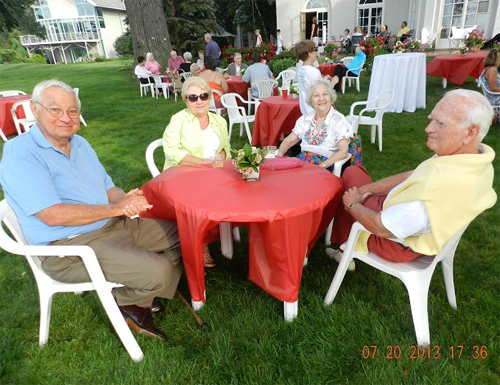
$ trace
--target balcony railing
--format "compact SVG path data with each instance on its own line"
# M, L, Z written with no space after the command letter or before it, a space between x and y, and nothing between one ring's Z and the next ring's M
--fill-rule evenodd
M23 45L49 44L67 42L98 41L99 37L97 32L83 32L81 33L52 33L48 34L46 39L42 39L35 35L26 35L20 36L20 40Z

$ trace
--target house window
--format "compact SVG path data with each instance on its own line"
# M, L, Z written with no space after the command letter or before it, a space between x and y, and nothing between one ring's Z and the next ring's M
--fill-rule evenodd
M105 28L105 23L104 21L102 8L98 7L96 7L96 14L97 12L100 28Z
M451 28L453 26L460 28L468 28L476 25L479 30L484 32L487 19L487 15L489 7L489 0L445 0L444 5L441 34L441 38L446 38L450 36Z
M38 0L33 6L34 11L36 19L38 20L49 19L51 18L50 9L49 9L47 1L43 0Z
M306 6L306 9L323 8L328 8L330 5L328 1L324 0L312 0L308 2Z
M380 25L382 24L383 6L383 0L359 0L358 5L358 9L357 26L361 27L364 33L370 35L368 36L373 36L378 34L380 30Z
M94 6L88 3L83 0L75 0L75 4L77 8L78 14L80 16L93 16L95 15Z

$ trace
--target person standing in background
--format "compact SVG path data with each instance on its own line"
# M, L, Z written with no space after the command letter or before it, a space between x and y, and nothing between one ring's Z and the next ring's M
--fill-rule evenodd
M315 46L318 46L318 30L317 17L313 17L312 22L311 34L310 39L314 42Z
M260 29L256 29L255 32L256 38L257 36L256 41L256 47L260 46L263 42L262 37L260 34Z
M216 66L220 68L220 60L221 50L219 46L216 42L212 40L212 38L211 34L207 33L204 36L206 44L205 55L207 56L211 56L214 60Z
M282 38L280 29L277 29L276 33L277 35L277 46L276 55L280 54L282 52L283 48L283 38Z

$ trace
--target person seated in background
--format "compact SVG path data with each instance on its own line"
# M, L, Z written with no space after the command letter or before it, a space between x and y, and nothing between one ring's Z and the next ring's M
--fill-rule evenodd
M401 40L403 36L404 35L408 35L411 31L411 29L407 26L407 22L405 21L404 20L401 24L401 29L397 32L396 37L399 40Z
M385 45L387 45L389 40L389 32L387 26L388 25L381 25L380 28L380 32L378 35L378 37L382 38L383 41Z
M355 27L354 32L351 36L351 52L355 51L359 45L364 39L364 34L361 28L359 27Z
M182 57L178 56L176 51L172 50L170 53L170 57L168 61L168 68L171 69L176 69L176 70L180 69L181 64L185 62L184 61Z
M146 61L144 67L145 69L149 71L154 75L160 75L161 71L161 67L157 61L154 58L153 54L149 51L146 56Z
M185 62L180 64L180 69L181 69L185 72L190 72L190 67L192 63L192 54L189 52L185 52L183 55L184 60Z
M138 56L137 59L138 64L136 66L134 72L141 84L154 84L155 82L152 72L146 69L145 67L146 61L144 57L142 56ZM163 95L162 91L160 89L159 91L159 95Z
M225 78L223 74L219 73L216 69L215 63L212 57L208 56L205 59L205 71L200 72L198 76L206 80L208 84L211 89L216 90L223 94L228 92L228 86ZM223 108L222 103L218 94L214 94L213 97L217 108Z
M488 53L486 57L483 62L485 68L479 78L483 83L488 91L493 92L500 92L500 78L498 72L500 64L500 51L496 49L491 49ZM489 94L486 96L489 101L491 105L500 105L500 95L493 95Z
M210 103L213 93L207 81L199 76L192 76L183 83L181 94L182 99L188 107L173 115L163 134L163 146L165 154L164 170L176 165L185 166L207 164L212 162L211 158L218 154L222 154L225 159L230 158L230 145L226 120L222 117L209 111ZM215 263L209 253L208 245L205 243L203 251L204 267L214 267ZM208 55L205 60L208 61Z
M242 63L242 55L239 53L235 53L233 59L234 57L234 62L230 64L229 65L226 72L228 76L240 76L240 72L247 69L248 65L244 63Z
M253 85L256 81L264 79L272 79L273 77L272 73L268 65L264 64L264 60L262 58L260 53L254 52L252 55L252 60L253 64L249 66L245 71L244 75L242 76L242 80L247 83ZM256 87L252 87L251 95L258 98L258 91Z
M296 123L291 133L284 139L279 148L278 156L282 156L286 154L290 148L300 142L301 153L297 157L305 162L316 164L333 172L335 162L345 159L348 155L349 140L353 137L353 131L351 125L341 113L335 110L332 106L336 99L336 95L330 83L327 79L319 78L314 80L307 86L306 97L306 102L312 107L313 111L299 118Z
M190 66L190 71L192 74L192 76L199 76L199 75L201 71L197 63L192 63Z
M366 56L364 52L365 47L359 45L356 49L356 56L352 60L347 66L339 65L336 66L334 72L334 76L332 80L332 84L334 84L335 89L338 93L340 90L340 82L344 76L346 76L348 70L351 77L352 75L359 76L359 70L353 70L359 67L362 63L366 61Z
M203 50L199 50L198 53L198 57L197 64L200 70L200 71L204 70L205 66L204 65L204 52Z
M178 230L175 222L155 219L131 218L152 208L140 189L134 189L127 193L116 187L87 140L77 134L80 127L80 101L72 87L56 79L41 82L34 87L31 103L31 109L37 120L29 131L9 141L4 145L0 171L0 181L7 201L15 211L25 237L30 245L68 246L75 245L86 245L92 248L107 281L119 283L124 286L111 289L112 293L128 325L138 332L164 340L165 334L155 327L151 312L161 312L161 304L155 301L155 297L173 298L183 270L182 265ZM42 269L55 280L69 283L90 282L90 277L80 256L61 256L40 257Z
M349 28L344 30L344 34L345 35L341 36L341 46L345 51L346 52L351 52L351 45L352 45L350 32Z
M352 224L357 221L373 234L362 233L355 249L366 254L369 250L383 259L399 263L413 260L426 255L432 256L440 252L445 243L483 211L493 206L496 201L496 194L492 187L494 175L492 163L495 156L493 149L481 142L486 135L492 122L493 110L487 99L476 91L457 89L446 93L436 105L429 116L429 122L425 130L427 137L427 147L435 153L433 157L420 164L415 170L392 176L373 183L365 169L357 166L348 167L343 174L344 194L335 214L332 236L332 242L342 245L347 241ZM326 249L331 258L341 260L340 250Z
M303 40L295 45L294 52L297 60L302 61L303 64L297 69L297 77L299 96L299 102L302 115L307 115L315 110L306 101L306 95L307 87L314 81L322 78L321 72L312 65L316 60L318 49L311 40ZM331 81L331 76L326 76L327 79Z

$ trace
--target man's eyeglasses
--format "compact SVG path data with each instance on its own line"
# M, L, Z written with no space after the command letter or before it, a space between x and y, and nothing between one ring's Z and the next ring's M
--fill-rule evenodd
M187 96L187 99L191 102L196 102L198 99L199 98L203 101L207 101L209 98L209 94L207 93L203 93L198 95L195 94L191 94Z
M67 113L70 118L74 119L79 118L80 114L80 110L75 108L72 108L68 110L65 110L61 108L53 107L47 107L38 102L35 103L41 106L47 110L51 116L55 117L59 117L63 116L65 112Z
M313 52L318 52L318 47L315 47L313 50Z

